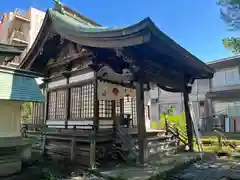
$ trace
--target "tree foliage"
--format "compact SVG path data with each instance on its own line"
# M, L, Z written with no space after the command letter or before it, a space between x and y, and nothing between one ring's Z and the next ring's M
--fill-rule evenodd
M220 15L221 19L225 22L228 28L228 30L235 31L240 30L240 0L218 0L217 3L220 7ZM230 49L233 53L237 54L240 53L240 38L236 37L232 37L224 39L223 38L222 42L225 48Z
M26 102L22 104L21 109L21 119L23 123L29 123L30 120L31 122L31 111L32 107L30 102Z

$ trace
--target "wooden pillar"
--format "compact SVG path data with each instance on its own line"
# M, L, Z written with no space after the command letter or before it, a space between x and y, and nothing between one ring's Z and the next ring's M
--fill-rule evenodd
M140 81L136 83L136 100L137 118L138 135L139 141L139 163L143 166L147 157L147 151L146 134L145 120L144 105L144 94L143 83Z
M116 119L116 101L114 100L110 101L112 102L112 113L113 123L113 127L114 139L116 136L116 128L117 124Z
M65 124L65 129L69 128L68 127L68 120L70 119L71 101L71 88L67 88L66 93L66 108L65 106L66 112L65 111L66 115L66 116L64 124ZM65 76L66 78L66 83L69 84L69 74Z
M76 156L76 141L75 137L72 137L70 147L71 145L71 149L70 156L71 161L74 161Z
M98 86L98 82L97 77L95 72L94 89L94 111L93 126L92 130L93 130L90 136L90 168L92 169L96 168L96 136L99 129L99 107L98 92L97 90Z
M184 99L184 106L185 110L186 122L186 126L187 132L188 142L189 150L192 151L193 151L193 128L191 116L189 106L189 94L188 89L186 86L184 93L183 91Z
M48 118L48 108L49 98L49 94L47 90L47 83L45 79L44 84L45 84L44 91L44 124L48 123L46 122Z
M94 101L94 121L93 123L97 132L98 129L99 127L99 107L98 92L98 82L97 77L94 81L94 99L93 97Z
M120 99L120 116L123 116L124 114L124 99Z

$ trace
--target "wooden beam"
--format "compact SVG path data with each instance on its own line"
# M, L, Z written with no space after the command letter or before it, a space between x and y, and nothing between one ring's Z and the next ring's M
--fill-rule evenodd
M199 69L203 67L203 63L199 60L200 61L196 60L192 61L193 58L191 54L190 57L188 53L188 57L183 55L179 50L174 47L169 47L171 46L175 46L176 44L177 43L168 44L164 44L155 37L150 41L152 42L148 44L149 46L149 47L153 48L161 54L164 55L168 56L171 64L173 65L175 64L179 64L179 65L178 69L177 67L175 68L179 70L187 69L188 72L185 71L185 73L187 73L194 75L202 74L201 70Z
M54 63L47 66L47 67L49 70L54 68L58 68L57 67L66 65L75 61L82 60L85 58L88 59L86 58L90 58L92 57L92 53L90 52L81 52L79 53L73 54L71 57L65 58L62 59L57 61Z
M185 83L178 80L177 77L174 79L170 79L163 77L156 72L143 72L143 74L144 74L146 79L143 80L148 81L149 81L149 78L146 78L147 76L152 78L150 82L155 83L159 85L169 86L170 87L176 89L174 90L178 90L182 92L184 88L184 85Z
M142 81L138 81L137 83L136 81L136 100L137 118L138 135L139 141L139 163L142 165L144 165L145 162L147 157L147 150L146 133L145 121L144 98L144 94L143 85Z
M174 66L174 61L175 62L173 58L167 55L162 54L158 52L159 51L154 49L156 48L152 48L148 46L138 47L135 46L124 50L124 51L135 59L137 59L136 63L141 64L144 69L147 66L151 68L151 69L155 69L156 72L160 72L161 74L161 76L171 78L175 76L176 78L176 76L183 79L183 75L184 73L183 69L178 68L180 67ZM149 51L151 51L151 54L149 54ZM173 61L173 63L170 62ZM169 65L170 63L171 65L171 66Z
M183 79L184 75L183 74L179 74L175 75L171 74L171 72L160 72L162 71L154 68L151 68L147 65L145 65L139 68L143 69L143 73L145 73L149 74L149 75L148 79L145 80L150 81L152 81L153 77L154 78L158 79L161 78L161 85L171 86L176 87L181 87L183 83L184 84L185 84L184 77ZM155 82L156 84L158 83L156 82Z
M177 93L175 92L182 92L178 89L176 89L174 88L168 87L161 85L157 84L157 86L165 91Z
M48 82L44 81L44 124L46 124L48 117L48 110L49 98L49 94L47 90L47 83Z
M66 84L51 88L49 88L48 87L47 92L52 92L60 90L62 90L70 88L78 87L84 85L90 84L94 82L94 79L86 79L88 80L78 81L80 82L75 82L70 84Z
M189 88L187 87L186 87L183 93L184 99L185 114L186 118L186 126L187 132L188 142L189 150L192 151L193 151L193 128L191 116L189 106L189 93L187 89Z
M152 60L148 59L149 60L143 60L143 67L147 67L151 70L154 70L159 73L164 77L172 78L177 77L179 77L182 81L184 78L184 72L182 71L177 71L177 69L172 68L166 65L163 64L165 63L157 63Z

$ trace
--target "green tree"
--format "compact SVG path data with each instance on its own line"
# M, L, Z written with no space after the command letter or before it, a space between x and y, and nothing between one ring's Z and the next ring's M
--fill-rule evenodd
M21 119L22 123L31 123L28 121L31 121L31 111L32 107L30 102L24 102L21 107Z
M217 0L217 3L220 7L220 15L223 20L226 24L229 29L229 30L234 31L240 30L240 0ZM240 53L240 37L228 37L230 38L223 39L222 42L225 47L230 50L234 53L236 54Z

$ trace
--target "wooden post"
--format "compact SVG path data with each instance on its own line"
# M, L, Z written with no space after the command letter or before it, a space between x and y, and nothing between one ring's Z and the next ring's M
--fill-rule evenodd
M147 150L146 135L145 119L144 106L144 94L143 83L140 81L136 83L136 100L137 118L138 135L139 141L139 163L142 165L144 165L146 159L147 154Z
M92 132L90 138L90 168L92 168L92 169L96 167L96 141L95 139L97 135L97 133L99 129L99 107L98 92L97 90L98 86L97 74L95 72L94 89L94 112L93 125Z
M93 125L95 126L94 129L97 133L99 126L99 107L98 92L98 82L97 77L94 81L94 99L93 97L94 101L94 118L93 118L94 120Z
M41 147L42 151L42 154L45 155L46 149L46 145L47 141L46 143L47 139L45 132L43 135L42 145L42 149Z
M176 131L177 141L177 146L181 145L180 144L180 136L179 132L178 127L175 127Z
M217 136L218 140L218 145L220 152L222 149L222 145L223 147L222 142L222 136L219 135Z
M124 99L120 99L120 116L123 116L124 114Z
M44 99L45 97L44 102L44 124L48 123L46 122L48 118L48 109L49 97L49 93L47 91L47 82L45 79L44 84L45 84L44 91Z
M95 142L96 135L95 137L96 133L95 134L96 130L93 130L90 136L90 168L92 169L96 168L96 140ZM96 129L95 127L92 128Z
M76 152L76 142L75 137L72 137L71 144L71 152L70 157L71 161L74 161L75 160Z
M165 135L168 135L168 130L169 132L168 127L168 120L166 116L165 119L165 132L166 130Z
M193 151L193 130L192 121L190 113L189 104L189 94L186 86L184 93L183 91L184 99L184 106L185 110L186 122L186 126L187 132L188 142L189 150L192 151Z
M112 111L113 125L113 129L114 139L116 136L116 122L117 124L116 119L116 101L114 100L112 100Z
M67 88L66 91L66 104L65 111L66 109L65 115L66 115L64 123L65 125L65 129L69 128L68 127L68 120L70 119L71 105L71 88ZM66 79L66 83L69 84L69 74L65 75Z

